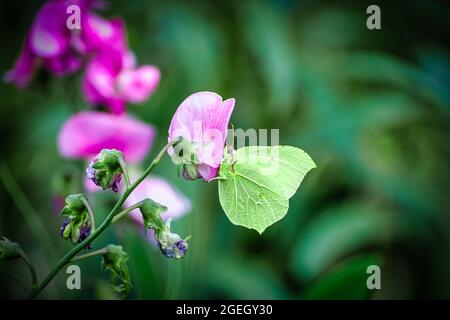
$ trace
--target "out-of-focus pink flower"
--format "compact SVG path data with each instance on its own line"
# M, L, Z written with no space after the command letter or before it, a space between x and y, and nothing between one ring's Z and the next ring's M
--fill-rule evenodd
M180 136L184 138L182 145L184 155L182 160L184 178L190 180L201 178L207 182L217 176L217 173L222 160L224 147L227 134L228 124L235 105L235 99L232 98L224 101L218 94L210 92L199 92L192 95L185 99L178 108L172 119L169 130L169 142ZM174 152L173 148L169 149L169 153L172 157ZM186 141L188 145L186 149Z
M4 81L13 83L19 88L21 89L26 88L33 74L36 63L35 57L30 48L28 41L26 40L24 44L21 52L12 70L7 71L4 77Z
M135 62L133 54L127 50L102 50L88 64L83 80L82 88L86 99L90 104L104 105L112 112L118 114L123 113L127 102L138 103L144 102L156 88L160 79L160 73L158 67L145 65L135 69Z
M41 62L43 67L50 72L58 76L73 73L80 69L84 57L95 50L107 48L123 49L127 47L123 22L119 19L106 20L95 15L92 10L103 3L97 0L48 0L40 9L33 20L30 30L27 35L20 55L14 66L4 77L5 81L14 83L17 87L22 88L27 86L33 74L34 66ZM71 5L77 5L80 9L81 30L70 30L66 25L68 17L67 8Z
M81 53L85 54L107 49L123 51L127 46L125 30L125 24L123 20L119 18L115 18L108 20L101 17L90 12L89 11L81 22L81 31L73 40L74 47Z
M147 178L132 192L125 202L125 207L131 206L142 200L149 198L167 207L167 211L162 214L161 216L163 220L167 220L169 218L176 219L182 217L191 210L191 204L188 198L163 179L153 175ZM130 212L131 218L141 224L143 224L142 216L138 208Z
M22 47L22 51L14 66L4 77L5 81L14 83L18 88L25 88L28 84L32 77L35 65L42 59L44 65L50 71L59 75L72 72L78 69L81 63L76 56L72 56L70 51L71 31L66 26L67 15L66 11L69 4L65 1L47 1L41 8L35 17L29 32ZM80 5L85 10L88 1L75 1L75 4Z
M87 111L75 114L65 122L59 134L58 141L58 146L60 154L68 158L87 159L91 159L103 149L116 149L122 151L126 161L130 163L134 163L142 161L150 149L155 135L155 129L146 123L141 122L126 115L115 115L101 112Z
M136 69L126 69L121 72L118 77L117 82L118 94L126 100L132 103L142 103L148 98L149 94L155 90L159 82L160 78L160 72L157 67L148 65L144 65Z

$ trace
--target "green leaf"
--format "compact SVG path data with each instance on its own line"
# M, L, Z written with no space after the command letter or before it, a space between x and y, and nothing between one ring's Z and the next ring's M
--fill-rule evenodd
M289 206L289 199L295 193L306 174L316 166L312 159L301 149L289 146L275 146L271 147L263 146L252 146L239 149L231 156L226 157L220 168L219 177L219 198L223 209L232 223L256 230L261 234L269 226L283 218L287 213Z

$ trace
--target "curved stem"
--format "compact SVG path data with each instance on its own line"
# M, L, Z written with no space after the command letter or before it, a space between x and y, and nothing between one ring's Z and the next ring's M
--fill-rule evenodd
M71 260L73 262L85 259L96 256L100 255L104 255L104 254L108 253L108 250L105 246L104 248L94 251L88 253L83 255L79 255L75 257Z
M133 210L141 207L144 201L139 201L139 202L131 206L120 212L113 218L112 223L114 223L116 222Z
M95 217L89 203L88 202L84 197L82 197L82 201L86 208L87 208L90 222L91 224L91 232L94 232L96 228L95 225Z
M25 262L30 272L31 276L31 280L32 284L31 285L31 289L32 291L36 290L37 286L37 278L35 269L31 262L23 250L20 250L19 253L21 257Z
M122 158L120 157L118 160L122 170L123 176L124 174L126 184L126 188L129 188L131 184L127 168L126 164Z
M183 139L179 137L165 145L139 178L127 188L116 204L99 227L84 240L67 253L48 274L39 285L36 289L31 292L28 298L33 300L49 283L65 265L70 262L73 258L89 244L93 242L111 223L115 215L117 214L127 198L131 193L152 171L160 161L169 148L179 143Z

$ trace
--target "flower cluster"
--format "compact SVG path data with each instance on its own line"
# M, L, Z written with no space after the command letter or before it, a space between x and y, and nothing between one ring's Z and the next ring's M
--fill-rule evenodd
M58 136L58 152L66 158L82 159L89 163L86 170L85 188L89 192L110 189L116 193L125 190L119 201L97 230L95 226L95 217L85 195L75 194L66 197L61 216L67 217L60 229L61 236L75 244L75 254L92 245L79 244L88 239L95 239L108 225L129 214L131 218L143 226L148 238L157 245L163 255L169 258L180 259L184 257L189 247L186 239L171 231L171 221L182 216L190 211L191 205L189 200L162 178L156 177L146 178L153 168L149 166L142 178L139 166L131 168L126 165L140 163L150 151L156 133L152 126L136 119L126 111L127 103L141 103L146 101L159 84L160 74L158 67L148 65L137 66L135 57L127 45L124 21L120 18L104 19L95 13L104 2L99 0L48 0L37 14L25 39L22 51L15 65L5 76L5 80L21 88L27 88L35 70L39 66L58 77L75 72L85 67L81 86L85 98L97 111L82 111L70 117L63 125ZM223 156L229 121L235 105L235 99L224 100L218 94L210 92L199 92L190 96L180 104L169 127L167 151L174 163L178 164L181 176L189 181L199 179L210 181L217 177ZM126 295L132 286L127 264L128 254L119 246L110 245L102 249L72 258L83 259L101 254L103 258L103 268L110 271L110 281L116 292ZM67 8L75 4L80 10L80 29L67 28ZM13 256L13 247L4 241L0 243L0 257ZM67 255L55 269L56 273L68 260ZM155 159L157 164L163 152ZM126 183L125 189L121 184L124 179ZM124 204L126 208L120 208L119 204Z
M35 70L39 66L58 77L76 72L86 65L82 86L86 101L94 105L101 105L107 108L113 113L122 114L125 110L126 103L143 103L157 87L160 79L160 73L157 67L149 65L137 66L135 56L127 45L125 23L121 18L105 19L96 14L95 10L102 9L104 2L97 0L49 0L44 4L35 17L30 30L25 38L22 50L13 68L5 74L5 81L14 83L18 88L24 88L28 86ZM80 28L69 29L67 22L69 18L68 7L76 5L79 9Z
M105 158L112 153L101 153L103 149L114 149L121 153L121 158L130 164L139 163L145 158L151 149L156 133L152 126L138 120L126 112L126 103L141 103L147 100L157 87L160 80L160 72L157 67L150 65L138 66L134 54L127 45L125 23L121 18L104 19L95 12L104 7L105 2L97 0L49 0L39 10L25 39L22 51L15 65L5 76L5 80L13 83L20 88L27 88L35 70L38 66L57 76L63 76L84 69L81 86L84 97L88 103L108 112L94 111L84 111L71 116L61 128L58 139L58 146L60 154L67 158L84 159L90 162L86 172L88 180L92 183L86 183L87 191L98 191L98 187L119 192L122 179L121 167ZM126 201L126 205L131 205L141 200L152 197L164 204L171 204L163 219L180 217L190 210L190 201L160 177L144 180L133 195ZM80 9L80 29L70 30L66 25L68 16L67 9L69 5L77 5ZM61 228L61 235L68 234L72 223L68 219ZM142 221L135 209L131 216L138 222ZM88 228L80 229L80 239L88 232ZM140 170L136 167L134 177Z

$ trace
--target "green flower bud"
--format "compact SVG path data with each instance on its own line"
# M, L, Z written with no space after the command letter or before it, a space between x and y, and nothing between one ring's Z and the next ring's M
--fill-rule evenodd
M69 240L75 244L80 243L90 235L91 227L91 222L89 218L89 212L86 206L87 200L86 196L82 194L74 194L66 197L65 201L65 205L60 214L68 218L63 223L60 229L60 233L63 238Z
M112 149L103 149L91 162L86 170L86 174L87 178L92 180L96 184L104 189L111 189L115 192L118 192L123 173L122 166L124 162L124 157L122 152L118 150Z
M126 296L131 288L131 277L127 263L128 255L121 246L111 245L106 246L107 253L103 254L103 259L102 266L103 270L110 270L110 283L115 292L119 293L122 296Z
M167 207L164 206L148 198L143 201L143 203L140 207L140 209L143 219L145 230L146 231L148 227L157 231L162 231L164 228L164 224L162 220L161 215L163 212L167 211Z

